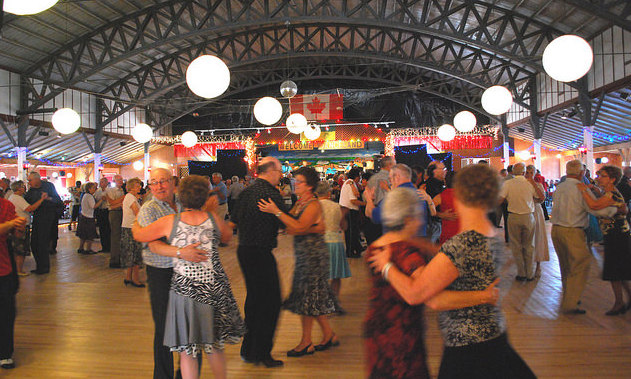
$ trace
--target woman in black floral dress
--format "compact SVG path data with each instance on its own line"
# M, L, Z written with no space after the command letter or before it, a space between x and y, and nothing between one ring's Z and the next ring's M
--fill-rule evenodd
M339 306L337 300L329 284L329 256L328 249L325 244L323 235L325 228L322 218L322 209L313 192L319 181L318 173L312 168L303 167L294 172L295 182L295 192L299 199L288 214L281 212L273 201L260 200L259 207L261 211L276 215L287 227L287 233L295 236L294 241L295 265L291 292L282 307L302 316L302 337L300 343L293 349L287 352L288 357L297 357L328 349L333 346L338 346L339 342L328 321L327 315L338 312ZM319 325L323 334L320 344L313 346L311 335L314 319Z
M478 164L465 167L458 172L454 181L455 205L460 221L459 233L443 244L438 252L422 271L410 275L396 267L389 248L372 255L371 264L408 304L432 304L432 299L446 289L454 291L480 291L497 283L504 243L487 217L488 211L497 205L499 190L499 178L496 171L485 165ZM445 345L438 378L535 378L534 374L508 342L505 319L501 309L492 302L479 301L469 306L454 307L439 314L439 325ZM473 299L477 297L476 292L470 292Z
M613 166L605 166L597 172L596 182L606 193L595 201L587 192L589 187L581 183L577 184L582 193L582 195L589 207L595 210L601 209L611 206L617 207L619 210L612 218L600 217L599 222L604 238L604 257L603 280L610 281L615 297L615 302L611 310L605 313L609 316L621 315L631 308L631 289L626 280L631 280L631 248L630 229L626 218L627 208L623 198L616 186L622 175L621 169ZM623 288L630 302L625 304L623 296Z

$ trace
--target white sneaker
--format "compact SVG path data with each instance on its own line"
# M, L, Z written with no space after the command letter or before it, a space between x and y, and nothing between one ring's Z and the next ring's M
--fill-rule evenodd
M10 369L15 368L15 364L12 358L7 358L9 359L4 359L0 360L0 367L4 369Z

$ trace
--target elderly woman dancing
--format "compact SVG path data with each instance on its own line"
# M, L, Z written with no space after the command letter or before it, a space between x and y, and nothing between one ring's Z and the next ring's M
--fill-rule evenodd
M390 249L385 249L374 254L371 259L373 268L378 270L403 299L410 304L424 303L445 289L460 291L482 290L497 280L504 245L486 214L497 205L499 190L499 179L497 173L487 165L476 164L465 167L456 175L454 184L456 209L460 218L460 232L442 245L439 252L423 270L412 274L398 267ZM491 304L481 304L466 308L444 311L439 314L439 325L445 344L438 378L535 378L534 374L508 342L505 318L499 307Z
M369 378L428 378L424 340L424 324L423 305L409 305L379 273L373 273L369 309L366 316L365 327L368 374ZM427 261L437 252L435 246L416 237L422 218L422 205L418 200L418 193L411 188L398 187L386 195L382 207L382 221L389 231L369 246L367 253L368 259L386 248L391 252L391 269L395 268L408 276L416 277L422 273ZM485 303L494 303L498 297L498 293L493 284L483 291L443 291L425 302L430 308L443 310L467 307Z
M241 317L226 274L220 261L217 248L219 241L228 242L233 232L215 212L208 213L201 210L208 199L210 190L208 179L197 175L191 175L181 180L178 189L178 196L184 208L184 212L163 217L142 229L136 222L132 230L135 239L141 242L149 242L164 237L168 238L171 245L179 247L175 253L175 259L166 319L164 345L179 353L183 378L198 378L198 354L206 353L215 378L226 378L226 365L223 350L226 343L238 343L245 331L245 326ZM199 244L199 249L206 250L210 259L200 262L190 262L182 259L180 249L191 244Z
M303 167L294 172L295 182L295 192L299 199L288 214L281 212L273 201L260 200L259 207L261 211L276 215L287 227L287 233L294 235L295 266L291 292L283 307L301 316L302 330L302 337L300 343L293 349L287 352L288 357L298 357L327 349L340 344L329 323L326 315L337 312L339 308L336 298L328 282L329 276L329 253L324 241L323 235L325 228L322 219L322 209L320 204L313 193L319 181L318 173L313 168ZM313 346L311 335L314 320L321 326L323 336L320 344Z

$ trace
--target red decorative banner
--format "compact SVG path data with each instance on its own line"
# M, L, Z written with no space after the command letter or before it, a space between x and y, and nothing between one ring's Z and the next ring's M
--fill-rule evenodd
M436 150L441 151L445 151L471 149L488 149L492 148L493 137L489 136L464 135L466 136L456 136L453 140L445 142L434 136L413 136L409 137L405 136L394 136L394 146L403 146L412 145L427 144Z
M181 144L174 144L174 151L175 157L201 157L208 156L215 157L217 150L226 150L245 149L245 144L242 142L223 142L219 143L199 143L192 147L188 148Z

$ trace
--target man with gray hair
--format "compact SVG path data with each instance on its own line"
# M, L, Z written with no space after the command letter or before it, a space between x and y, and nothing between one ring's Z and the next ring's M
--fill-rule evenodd
M373 198L372 200L375 206L379 205L385 197L390 188L394 188L390 181L390 173L392 169L396 164L395 158L390 156L384 156L379 163L381 169L369 178L367 187L373 191ZM369 223L364 226L366 240L368 245L369 245L382 235L382 226L378 223L370 218L365 221Z
M30 272L40 275L49 273L50 269L50 263L51 243L53 236L53 230L57 225L57 208L62 202L53 184L42 180L39 172L32 172L26 177L30 187L23 197L29 204L33 205L42 199L42 194L46 192L46 198L41 204L33 213L31 240L31 247L33 255L36 262L36 269Z
M222 174L218 172L212 173L212 188L210 192L211 195L216 195L218 199L217 216L222 220L224 220L228 210L228 189L222 180ZM221 246L225 244L220 244Z
M587 204L582 196L577 184L582 183L585 171L580 160L573 160L566 163L566 180L558 184L553 196L553 205L551 219L553 224L551 234L553 244L559 260L562 283L562 294L561 311L570 314L584 314L585 310L579 308L578 304L586 283L592 257L586 238L585 229L588 225L588 213L603 217L610 217L617 212L617 207L610 207L596 211L592 210ZM592 192L588 191L593 198Z
M232 176L232 183L228 189L228 209L230 213L234 212L236 206L239 198L239 196L244 189L245 188L243 184L240 180L238 176Z
M5 177L1 179L0 184L0 188L4 191L2 196L6 199L10 199L9 198L13 193L13 192L10 187L11 183L9 179Z
M417 190L411 181L412 175L412 171L406 164L395 164L390 171L389 180L393 188L408 188L415 191ZM422 224L419 228L417 236L426 238L427 214L436 215L435 206L430 196L424 191L417 193L418 205L421 210L421 218ZM388 230L384 222L383 217L383 201L376 206L373 197L372 189L370 187L365 190L365 196L367 203L365 212L368 217L372 219L375 223L380 224L384 223L384 232Z
M534 199L541 201L545 200L545 195L542 189L538 187L532 178L525 179L525 163L518 163L513 166L513 172L514 178L503 183L500 192L500 203L506 200L508 204L508 221L509 245L513 254L517 268L517 273L516 280L521 281L530 281L534 280L534 264L535 220L534 216L535 206Z

